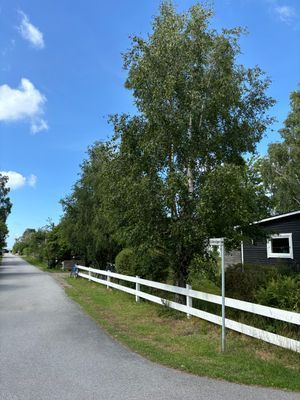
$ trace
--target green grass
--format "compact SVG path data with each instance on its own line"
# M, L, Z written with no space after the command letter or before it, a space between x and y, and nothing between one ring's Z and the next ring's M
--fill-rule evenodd
M153 361L178 369L198 375L223 379L233 382L258 385L300 391L300 355L227 330L227 349L223 355L220 351L220 328L214 325L195 318L187 320L184 314L171 312L163 307L144 301L135 304L134 297L116 290L109 290L98 284L81 279L67 279L69 286L65 290L70 297L81 305L84 310L102 327L110 334L126 346Z
M33 265L37 267L43 271L52 273L63 272L61 269L62 268L48 268L48 266L46 262L42 261L39 260L34 257L30 256L21 256L24 260Z

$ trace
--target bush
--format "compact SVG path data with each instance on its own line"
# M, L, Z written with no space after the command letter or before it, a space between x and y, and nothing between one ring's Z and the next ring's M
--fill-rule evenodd
M136 258L134 252L131 248L126 248L119 252L115 259L116 271L121 274L135 276L136 274Z
M218 258L216 254L212 254L205 257L199 255L195 255L189 267L188 276L188 280L190 284L194 287L198 286L199 283L203 281L209 281L213 284L217 284L219 279Z
M238 265L231 266L226 269L225 283L227 296L247 301L254 302L256 301L256 292L261 288L265 288L272 279L278 280L276 279L288 273L287 267L283 266L250 265L245 265L237 264Z
M194 257L189 267L188 282L194 290L197 290L218 295L220 294L220 287L217 286L219 282L218 254L210 254L205 257L198 255ZM219 306L215 304L197 299L193 299L193 307L197 308L210 313L219 314Z
M142 278L161 282L165 281L168 275L168 261L165 255L160 251L154 248L150 248L141 246L136 249L130 248L126 248L121 251L117 256L115 261L116 267L117 272L122 274L135 276L136 275Z
M283 276L276 279L272 279L266 286L261 288L256 292L255 296L258 303L269 306L297 312L300 312L300 277Z
M169 270L169 262L167 257L162 251L155 248L140 246L136 251L136 255L137 275L143 278L147 279L161 282L165 282L168 276Z

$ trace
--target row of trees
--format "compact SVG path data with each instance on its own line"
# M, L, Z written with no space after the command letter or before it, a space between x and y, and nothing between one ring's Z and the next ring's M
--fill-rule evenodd
M209 27L212 10L202 5L192 6L187 13L177 13L172 4L168 2L161 4L160 13L153 21L153 30L147 38L133 37L131 49L124 55L124 67L129 71L125 86L132 92L137 110L136 115L115 115L109 118L115 132L109 142L95 143L88 151L88 156L81 166L81 174L70 195L62 200L64 214L58 226L52 227L40 244L45 250L52 242L56 259L67 253L83 256L87 262L102 267L115 262L120 270L155 279L165 279L171 272L175 284L184 285L191 265L208 257L207 244L209 237L227 237L227 247L233 247L244 236L253 236L255 232L251 222L268 215L272 208L272 197L265 190L261 176L262 170L268 177L268 190L273 192L277 184L272 179L268 162L273 163L271 156L262 161L245 161L245 153L252 154L272 119L266 114L275 101L266 94L270 82L259 68L247 68L238 64L240 28L217 32ZM26 238L22 237L14 246L19 251Z
M29 228L25 230L21 237L16 240L13 247L13 252L28 256L32 256L40 260L46 261L49 267L54 267L61 260L70 258L72 254L71 248L66 241L66 238L63 237L60 225L54 225L51 221L45 226L36 230Z
M7 223L6 223L8 215L10 214L11 209L12 205L10 200L8 196L9 190L8 186L7 188L8 177L0 174L0 250L1 252L2 248L6 246L6 239L8 232Z

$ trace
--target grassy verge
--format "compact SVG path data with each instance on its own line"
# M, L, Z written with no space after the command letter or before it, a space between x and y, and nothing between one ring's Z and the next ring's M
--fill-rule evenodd
M29 263L37 267L43 271L52 273L63 272L61 269L62 268L48 268L47 262L41 261L31 256L22 256L23 259Z
M194 318L187 320L184 315L160 306L146 302L135 303L133 296L117 291L108 290L100 285L80 279L68 279L67 294L74 300L79 303L86 312L109 333L122 343L151 360L165 365L198 375L224 379L228 381L247 384L253 384L279 388L300 391L300 355L233 332L227 331L227 349L225 354L220 354L220 328L201 320Z

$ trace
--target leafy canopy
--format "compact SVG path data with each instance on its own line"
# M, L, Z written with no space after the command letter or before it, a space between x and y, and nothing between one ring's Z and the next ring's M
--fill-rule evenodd
M291 109L284 123L284 127L279 131L283 142L277 143L272 143L269 147L267 157L261 160L260 166L265 185L272 197L274 203L274 207L277 212L288 212L300 208L300 120L300 90L296 90L290 94L290 105Z
M7 218L11 211L12 204L9 197L8 198L9 190L11 190L7 187L8 177L1 174L0 175L0 249L6 245L6 239L8 232L8 230L6 222Z

